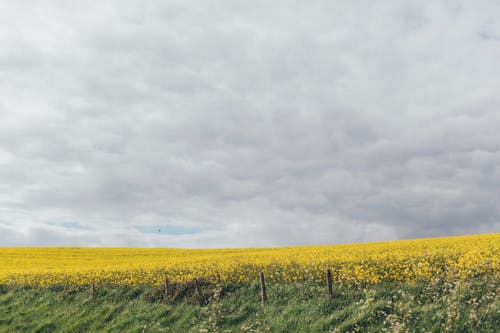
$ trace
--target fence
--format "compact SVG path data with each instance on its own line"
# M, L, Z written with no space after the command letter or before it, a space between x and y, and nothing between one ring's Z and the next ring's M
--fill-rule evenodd
M264 272L260 271L258 277L260 289L260 300L263 305L268 301L268 297L266 288L266 284ZM325 273L325 277L326 293L329 298L333 298L332 273L330 269L326 269ZM192 281L192 285L198 297L200 304L204 303L203 302L203 293L200 286L198 279L194 278ZM173 284L169 280L167 276L165 276L163 284L163 289L164 295L167 295ZM90 291L91 297L93 300L96 296L96 290L97 286L95 282L90 283Z

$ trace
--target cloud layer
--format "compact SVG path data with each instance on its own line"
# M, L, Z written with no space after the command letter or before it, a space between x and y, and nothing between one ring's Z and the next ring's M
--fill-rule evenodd
M265 246L337 243L500 231L500 94L500 24L496 18L500 5L497 1L459 2L388 1L382 4L361 2L237 1L95 1L56 3L49 1L10 1L0 7L0 246L27 245L164 246L189 247Z

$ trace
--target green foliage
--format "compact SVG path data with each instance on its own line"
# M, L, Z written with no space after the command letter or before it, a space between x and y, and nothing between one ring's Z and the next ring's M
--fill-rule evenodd
M97 286L92 297L90 288L80 287L56 286L44 289L0 286L0 332L193 332L197 333L230 332L258 333L265 332L497 332L500 319L499 282L497 277L478 277L471 281L451 283L439 280L411 285L391 284L361 288L334 286L334 297L330 299L324 286L299 283L288 285L268 285L268 302L264 306L260 304L258 284L238 286L234 285L211 285L201 282L198 289L189 284L184 286L176 285L166 294L162 289L141 286L133 287Z

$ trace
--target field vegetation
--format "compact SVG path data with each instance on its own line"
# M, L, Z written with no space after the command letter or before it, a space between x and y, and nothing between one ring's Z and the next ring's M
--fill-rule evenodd
M177 249L56 248L0 248L0 332L328 332L498 332L500 317L500 234L484 235L345 245L259 249L221 249L199 250ZM266 278L268 301L262 304L260 298L259 272L263 272ZM325 269L332 271L333 295L328 294L325 282Z
M77 285L89 285L93 283L111 285L162 285L166 276L170 282L187 283L195 278L217 283L252 283L262 270L271 283L286 283L303 281L316 282L323 280L325 269L331 268L333 281L342 285L365 285L389 282L406 282L429 281L436 277L452 280L465 279L472 276L490 274L500 269L500 234L495 234L371 243L342 245L249 249L209 249L203 250L181 249L109 248L0 248L0 285L26 285L47 286L60 284Z

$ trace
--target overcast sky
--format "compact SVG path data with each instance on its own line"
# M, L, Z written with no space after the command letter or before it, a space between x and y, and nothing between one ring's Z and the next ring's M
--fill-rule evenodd
M0 246L37 245L196 247L223 247L328 244L492 232L500 230L500 1L487 1L135 1L31 1L9 0L0 3Z

